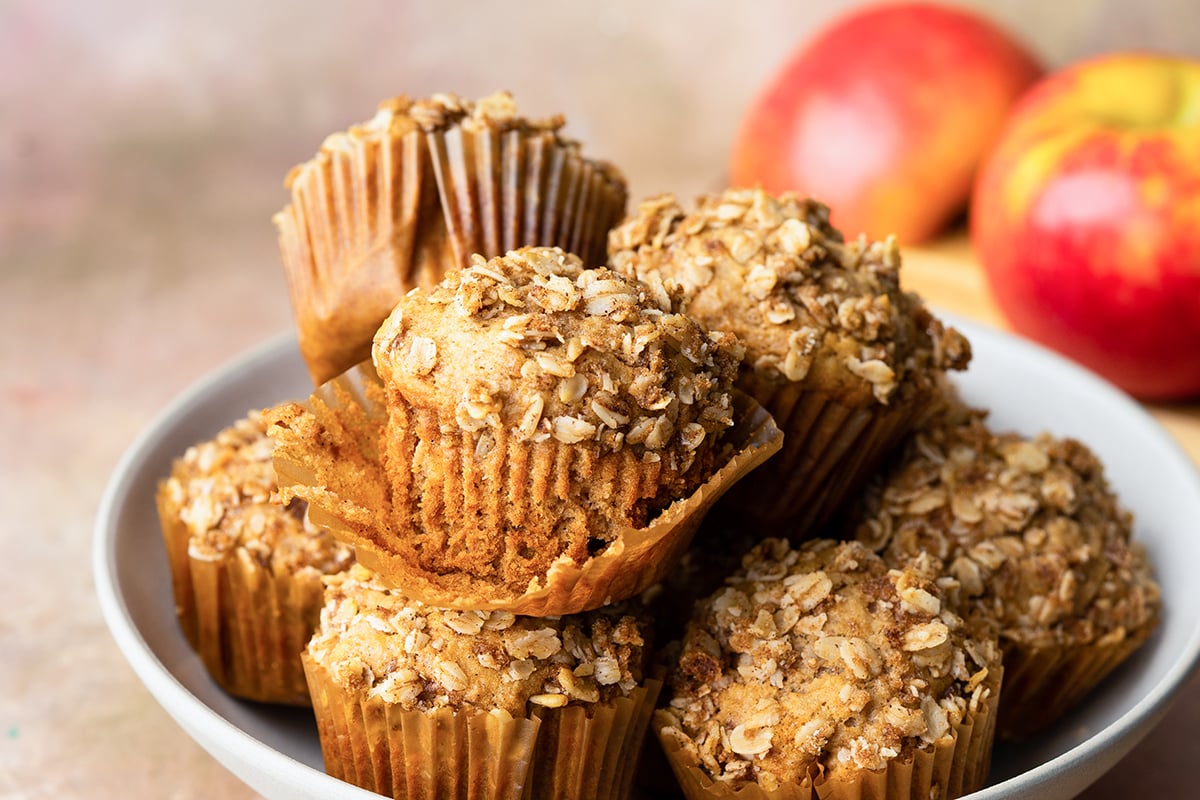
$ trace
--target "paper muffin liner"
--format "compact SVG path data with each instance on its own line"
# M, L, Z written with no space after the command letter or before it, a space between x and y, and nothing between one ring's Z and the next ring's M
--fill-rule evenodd
M540 709L541 726L531 773L529 798L620 800L630 797L646 733L663 683L658 679L647 679L627 697L622 697L610 703L591 707L571 706L560 709Z
M1002 640L1005 671L1004 695L999 708L998 737L1003 740L1020 740L1035 734L1054 723L1069 711L1118 666L1145 642L1156 626L1155 619L1130 633L1122 630L1086 644L1065 644L1037 647Z
M570 706L559 709L540 708L529 718L515 718L503 711L457 711L445 708L430 712L403 709L361 690L354 694L340 687L324 669L305 654L304 659L326 772L342 780L393 798L441 800L491 800L529 798L579 798L583 800L621 800L628 796L638 754L661 684L655 680L610 703L591 707Z
M490 258L529 245L557 246L580 257L588 267L605 264L608 230L623 218L628 194L624 181L613 167L581 157L578 146L561 140L553 132L454 126L425 133L449 238L457 264L466 267L472 254L478 253Z
M848 403L841 396L791 383L757 384L753 393L775 419L784 436L782 449L755 474L755 481L743 483L722 503L722 512L748 516L762 523L786 523L790 537L798 541L816 532L868 480L884 460L925 415L925 396L920 393L905 402L896 397L889 406L872 401L861 406Z
M739 800L949 800L979 790L986 782L996 729L997 703L1000 695L1001 670L997 670L982 684L990 689L989 697L985 698L930 749L914 749L909 758L897 757L880 771L848 771L805 778L801 783L785 785L769 791L753 782L735 788L728 783L712 779L700 766L696 758L681 746L675 734L664 729L674 725L673 719L663 711L656 712L652 723L667 759L687 800L710 800L714 798L735 798Z
M156 505L162 531L171 576L172 590L176 615L180 626L188 642L194 650L198 650L198 620L188 552L190 534L187 525L180 519L179 508L167 500L161 484L156 495Z
M192 558L188 552L188 529L175 515L161 512L178 618L187 639L199 655L208 673L226 692L237 697L260 702L308 706L309 697L300 655L318 622L324 590L320 571L307 568L294 573L273 574L240 548L221 558Z
M339 137L336 147L329 147L294 172L291 181L292 202L274 217L298 334L299 346L316 384L369 356L373 335L399 298L414 286L436 286L447 268L455 266L454 251L446 237L432 167L421 130L415 126L401 135L382 131L360 136Z
M608 548L579 565L563 555L553 562L544 578L532 580L524 592L514 592L487 581L464 574L439 575L424 570L392 542L388 524L389 490L379 445L386 423L382 386L372 366L367 362L318 389L309 399L304 412L291 419L278 420L271 433L276 439L275 464L281 491L308 500L311 521L330 529L334 536L354 545L358 560L391 584L403 586L408 597L442 608L501 610L533 616L579 613L636 595L661 579L679 561L706 512L727 489L777 450L782 437L769 414L748 397L735 395L735 425L724 438L735 454L690 496L676 501L645 527L616 529ZM351 466L345 453L357 454Z

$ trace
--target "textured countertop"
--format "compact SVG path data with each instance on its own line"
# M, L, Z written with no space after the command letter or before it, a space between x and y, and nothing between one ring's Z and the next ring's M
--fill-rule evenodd
M365 3L358 14L309 19L317 4L215 2L191 7L116 0L102 13L64 3L18 0L0 5L0 511L0 561L7 575L0 593L0 798L240 798L254 795L186 736L138 682L108 634L95 599L90 562L93 519L105 484L122 451L161 408L187 386L245 349L291 326L291 316L269 215L286 201L280 184L288 167L312 154L324 134L369 116L376 101L392 93L452 89L469 95L507 86L536 115L564 109L573 134L626 169L636 197L669 188L686 197L717 186L735 120L751 92L800 34L845 4L764 3L760 14L731 21L714 5L707 21L684 2L589 4L538 3L521 19L464 2L404 4ZM1188 0L1142 2L1135 11L1106 0L1072 0L1041 16L1042 0L995 4L999 15L1057 61L1118 45L1186 47ZM1092 799L1179 795L1200 755L1200 685L1193 681L1160 726L1122 764L1084 796ZM953 234L931 247L907 252L906 282L942 309L1000 324L964 238ZM1200 404L1151 410L1200 463ZM489 37L544 42L554 46L489 51Z

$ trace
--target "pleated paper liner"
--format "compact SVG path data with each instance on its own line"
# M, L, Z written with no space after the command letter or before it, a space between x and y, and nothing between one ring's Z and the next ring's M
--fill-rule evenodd
M578 144L560 138L553 130L457 126L425 133L450 240L458 264L465 267L475 252L491 257L528 245L556 246L580 256L586 266L602 266L606 260L608 231L624 216L628 194L623 177L610 165L582 158Z
M537 709L541 721L529 790L525 796L531 798L621 800L630 796L644 740L663 683L657 679L646 679L643 686L609 704L590 706L569 706L559 709Z
M634 596L660 580L679 560L705 514L722 493L777 450L782 436L768 413L747 397L735 396L735 426L724 437L735 450L733 456L690 496L676 501L644 528L616 530L607 549L578 565L563 555L553 562L543 579L533 579L524 591L514 591L466 574L434 574L415 564L402 530L392 530L388 479L383 469L379 443L387 421L379 378L368 362L316 390L305 407L288 404L268 412L275 422L270 433L276 440L275 463L281 492L308 500L311 520L355 547L358 560L390 583L403 587L409 597L437 607L505 611L534 616L578 613Z
M490 800L532 798L543 799L620 800L628 797L637 758L661 684L655 680L608 704L591 707L569 706L559 709L540 708L529 718L514 718L505 711L457 711L445 708L430 712L406 711L366 692L349 693L334 682L325 669L304 654L326 773L385 796L410 800Z
M1115 630L1091 643L1035 647L1002 640L1005 671L1004 695L999 708L998 735L1001 740L1020 740L1038 733L1057 721L1077 704L1146 641L1157 625L1156 618L1134 631Z
M162 515L179 621L186 636L214 680L232 696L261 702L306 706L310 703L300 656L319 619L324 589L320 572L311 568L292 573L272 574L245 551L237 548L224 557L213 559L191 558L188 553L188 530L173 514Z
M289 178L293 201L274 217L303 354L315 383L322 383L370 356L372 337L395 303L411 288L436 286L447 270L469 266L472 253L492 257L526 245L559 246L582 257L590 267L605 263L607 231L623 217L627 196L625 180L614 167L584 158L577 143L558 137L555 126L529 124L518 118L494 124L449 115L438 124L408 118L411 103L399 97L380 106L394 115L387 124L373 123L330 137L315 158L295 169Z
M672 727L673 719L661 711L656 712L652 724L685 797L689 800L711 800L715 798L742 800L949 800L981 789L987 780L996 725L996 714L1001 682L1000 669L983 683L991 692L944 736L928 749L913 749L911 756L892 759L884 769L877 771L841 771L816 775L769 791L752 782L735 788L728 783L714 780L701 768L695 757L682 747Z
M860 405L847 403L840 395L812 389L796 383L756 385L753 392L775 419L784 436L783 448L755 474L755 480L740 485L722 502L721 514L753 519L760 523L785 525L788 536L797 542L817 532L872 475L884 460L927 413L927 394L915 393L914 398L885 406L873 401Z
M403 119L383 130L358 127L349 134L330 137L315 158L295 169L289 177L292 202L274 217L301 349L315 384L328 379L369 355L373 335L398 299L415 286L435 286L448 268L456 265L438 200L437 188L423 134L413 122Z
M198 650L198 619L188 551L190 534L187 525L180 519L177 507L168 500L164 487L160 483L156 496L156 505L169 565L176 616L186 639L194 650Z

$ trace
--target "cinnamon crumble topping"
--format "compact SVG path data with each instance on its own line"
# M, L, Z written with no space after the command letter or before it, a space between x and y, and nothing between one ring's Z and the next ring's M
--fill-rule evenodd
M540 618L517 616L509 612L441 610L404 597L401 591L383 584L367 569L358 564L346 572L326 578L326 604L321 613L321 624L308 646L308 655L331 673L334 680L351 691L360 690L406 709L432 710L440 707L502 709L519 718L527 715L530 705L552 707L606 702L632 692L640 682L645 651L644 622L625 605L579 615Z
M1032 438L988 430L981 412L954 405L915 435L898 467L869 488L855 533L860 541L881 552L889 563L898 564L926 552L945 562L947 575L940 583L967 613L998 625L1002 643L1009 641L1037 647L1072 642L1090 642L1109 635L1122 636L1153 622L1160 604L1160 592L1143 549L1131 540L1132 518L1109 489L1100 460L1080 442L1042 434Z
M848 245L830 224L827 206L789 194L775 198L760 190L728 190L722 194L702 197L694 211L686 213L671 194L643 201L637 213L609 234L610 263L617 271L683 294L685 311L711 329L735 332L746 346L746 367L784 382L818 381L827 386L866 389L877 402L887 404L906 381L925 381L934 372L965 367L970 355L969 345L959 333L935 320L916 296L900 291L900 256L894 239L868 243L864 237Z
M975 636L942 600L933 563L919 559L901 569L891 569L861 544L814 540L795 550L781 540L768 539L750 552L726 586L701 603L686 632L667 714L675 723L667 728L714 779L736 785L756 781L764 790L841 770L880 770L891 760L940 740L992 693L1000 662L995 639Z

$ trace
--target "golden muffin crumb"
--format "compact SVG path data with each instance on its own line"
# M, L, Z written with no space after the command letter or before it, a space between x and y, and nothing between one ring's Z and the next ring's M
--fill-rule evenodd
M806 382L852 398L870 398L887 405L900 388L912 382L923 388L939 371L964 368L970 356L968 343L957 331L941 326L915 295L900 290L900 257L894 239L868 243L864 237L848 245L830 224L827 206L788 193L776 198L760 190L728 190L721 194L701 197L694 212L685 212L671 194L645 200L635 215L609 233L609 251L612 268L650 283L682 288L685 311L710 329L734 332L746 346L746 367L760 381Z
M640 684L646 651L645 620L619 606L579 615L538 618L518 616L506 611L464 611L439 609L405 598L401 591L383 584L366 568L356 564L347 572L326 578L326 602L318 631L308 645L308 655L349 692L362 691L408 710L428 711L440 708L502 709L515 717L524 717L537 706L555 708L570 705L604 703L629 694Z
M684 637L669 714L669 731L713 779L738 785L754 781L765 789L848 771L883 769L892 759L904 759L952 735L953 728L992 696L1000 664L995 638L974 636L944 602L931 563L914 562L901 569L889 569L880 558L860 544L814 540L795 550L782 540L768 539L749 553L725 586L699 605Z

